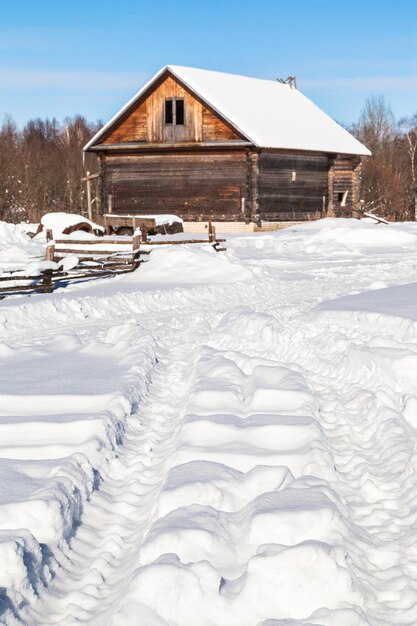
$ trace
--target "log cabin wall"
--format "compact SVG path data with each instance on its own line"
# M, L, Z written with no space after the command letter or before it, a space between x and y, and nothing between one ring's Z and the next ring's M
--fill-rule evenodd
M290 154L263 151L260 156L259 163L259 215L261 220L272 221L285 221L315 219L322 217L326 206L326 201L328 181L329 159L326 155L312 155Z
M242 220L242 198L247 198L247 156L243 150L225 151L214 151L206 152L177 150L138 154L111 154L104 157L105 184L102 185L102 205L108 207L108 196L111 195L112 211L117 214L157 214L172 213L192 221L206 220L210 217L220 221L231 221Z
M337 217L345 216L347 217L351 216L351 209L355 208L359 205L361 186L361 161L359 157L351 156L343 156L339 155L334 161L332 167L333 176L332 195L333 204L332 209L329 213Z
M165 74L137 103L122 115L116 127L112 126L102 141L106 150L96 149L100 159L101 176L99 205L101 212L107 212L111 206L112 212L150 214L175 213L187 220L205 220L209 218L227 221L247 220L282 221L317 219L325 215L343 215L359 203L360 183L360 158L356 157L294 151L260 149L246 141L231 125L170 74ZM165 101L179 99L184 101L184 124L165 124ZM346 207L340 207L347 190Z

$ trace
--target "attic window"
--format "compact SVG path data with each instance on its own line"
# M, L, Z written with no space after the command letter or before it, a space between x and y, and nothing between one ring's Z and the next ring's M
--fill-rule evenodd
M165 125L184 125L185 121L184 108L184 99L179 99L171 98L165 100Z

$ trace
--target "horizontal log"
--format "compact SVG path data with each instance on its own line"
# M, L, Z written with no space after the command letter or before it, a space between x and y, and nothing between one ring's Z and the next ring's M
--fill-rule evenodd
M208 240L191 239L189 240L181 240L159 241L153 241L144 243L143 245L169 245L190 244L194 244L198 243L200 244L215 243ZM227 239L216 239L215 242L225 242Z
M103 245L103 244L110 245L132 245L132 236L127 239L114 239L100 238L89 240L62 239L55 239L55 244L59 244L88 245L96 245L98 244Z
M55 256L62 256L66 254L73 254L77 256L81 253L83 255L92 255L101 256L105 255L110 256L115 256L118 254L130 254L132 251L123 252L125 251L105 250L84 250L69 248L55 248Z
M9 281L30 281L39 280L44 278L43 274L31 276L27 276L18 274L20 275L14 275L6 276L0 275L0 281L6 282ZM52 278L56 277L66 276L68 272L61 272L52 270Z

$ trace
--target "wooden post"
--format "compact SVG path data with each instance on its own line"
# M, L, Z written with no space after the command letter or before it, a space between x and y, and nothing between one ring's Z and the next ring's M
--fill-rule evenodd
M335 217L334 206L334 160L332 160L328 171L327 190L327 197L328 201L327 208L327 217Z
M136 269L139 265L139 257L140 239L141 237L137 234L132 237L132 270Z
M55 250L55 246L52 244L51 244L46 247L45 256L45 260L50 261L54 261Z
M208 234L209 242L212 243L213 241L213 228L211 220L209 220L208 223Z
M48 269L47 269L43 271L42 287L41 288L43 293L53 293L52 272L54 270Z
M46 229L46 241L48 242L52 240L53 238L53 231L50 229Z
M259 156L257 152L252 152L250 159L250 176L251 198L251 221L255 223L260 220L259 205Z
M135 234L132 238L132 249L134 252L138 250L139 250L140 244L140 236L137 234Z
M360 159L352 159L353 167L352 192L352 204L351 202L353 208L359 208L360 206L361 187L362 171L362 163Z
M216 234L216 228L213 224L212 229L212 242L216 242L217 241Z
M147 242L148 235L148 231L146 225L143 223L142 223L140 228L141 234L141 239L143 243Z
M90 173L91 172L87 171L86 183L87 191L87 201L88 217L92 222L93 218L92 210L91 195L91 184Z

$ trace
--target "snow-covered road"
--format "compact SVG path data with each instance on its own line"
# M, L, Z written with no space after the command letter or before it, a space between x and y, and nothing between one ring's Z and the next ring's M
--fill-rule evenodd
M86 624L93 626L293 626L414 626L417 622L417 489L415 483L417 431L417 327L413 315L417 287L412 284L417 268L417 229L413 224L377 228L357 221L329 220L290 231L231 239L226 254L218 258L209 250L158 250L137 275L101 282L91 287L25 300L7 300L1 304L0 461L3 488L0 499L0 624L39 626Z

